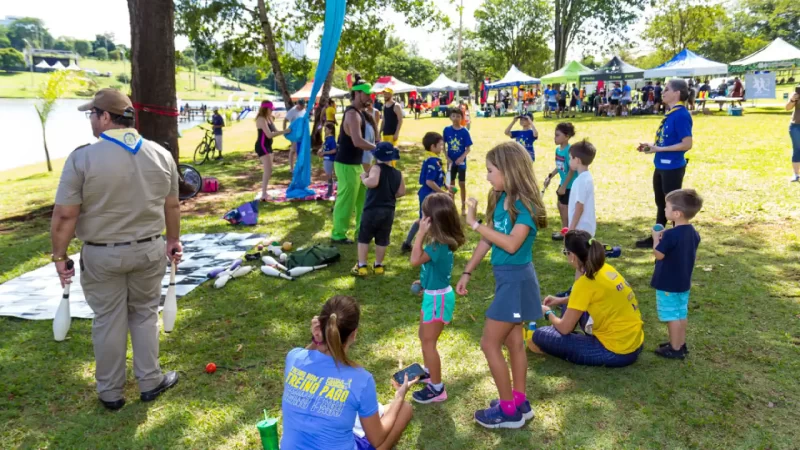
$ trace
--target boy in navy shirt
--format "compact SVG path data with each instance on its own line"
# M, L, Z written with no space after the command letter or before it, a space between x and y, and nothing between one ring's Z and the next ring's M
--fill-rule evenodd
M510 125L505 129L505 134L510 137L523 146L530 156L532 161L535 161L535 156L533 142L538 139L538 133L533 124L533 113L525 113L516 117L515 117ZM511 131L518 120L523 128L522 130Z
M674 223L674 228L667 230L653 231L654 244L653 249L656 260L651 286L656 289L657 309L659 320L667 323L669 338L669 342L660 344L655 353L660 356L672 359L684 359L688 352L685 342L690 287L692 274L696 259L696 254L700 241L700 236L689 222L702 208L703 200L694 189L681 189L670 192L666 197L666 218Z
M445 184L445 174L440 157L440 155L444 148L444 141L443 136L435 132L429 132L424 135L422 143L425 150L425 158L420 172L419 181L421 187L418 192L419 202L419 219L414 222L401 248L404 254L412 251L412 243L419 229L419 221L422 217L422 205L425 198L432 193L437 192L450 194L443 188Z
M328 188L326 197L331 197L333 192L334 182L334 166L335 156L337 152L337 144L335 136L335 124L332 122L326 122L325 127L325 136L324 147L319 152L319 156L323 157L323 164L325 172L328 177Z
M465 183L467 166L466 161L467 156L471 150L472 143L470 134L468 130L460 125L463 118L463 113L460 109L456 108L450 111L450 118L452 122L452 126L446 127L443 132L443 137L447 150L446 156L448 163L448 187L453 182L457 175L461 192L462 208L462 215L466 212L465 204L466 200L466 194Z

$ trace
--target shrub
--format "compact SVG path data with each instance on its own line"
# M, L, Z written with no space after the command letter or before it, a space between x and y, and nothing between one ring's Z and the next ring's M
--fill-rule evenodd
M108 58L108 51L104 48L98 48L98 49L94 51L94 56L99 60L107 60Z
M116 76L116 80L124 84L129 84L131 80L129 75L125 73L121 73Z
M14 48L4 48L0 50L0 69L7 71L21 70L25 68L25 59L23 54Z

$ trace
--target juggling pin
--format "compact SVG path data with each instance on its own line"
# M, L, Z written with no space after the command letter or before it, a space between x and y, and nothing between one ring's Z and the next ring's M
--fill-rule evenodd
M207 275L208 279L213 279L219 277L223 273L227 271L231 272L237 268L242 262L241 259L237 259L227 268L216 268L210 271Z
M288 269L283 265L270 256L266 256L262 257L262 259L263 263L268 266L275 267L276 267L284 271L288 271Z
M173 330L176 318L177 312L176 289L175 284L176 264L174 260L171 263L171 267L170 280L162 313L163 328L165 333L169 333ZM174 248L173 255L176 251Z
M295 279L289 276L288 276L283 273L272 267L266 265L261 267L261 271L266 275L270 276L277 277L292 281Z
M234 271L238 269L241 264L241 259L237 259L227 269L218 275L216 280L213 286L218 289L224 287L227 283L232 277Z
M327 266L327 263L322 265L314 266L313 267L309 266L303 266L295 267L288 271L289 275L293 277L297 277L313 271L318 270Z
M63 291L62 298L56 312L53 322L53 327L54 339L59 342L64 341L71 325L71 317L69 301L70 291L70 284L66 284ZM68 259L66 263L67 270L71 270L74 266L74 262Z
M280 245L271 245L267 247L269 253L271 253L275 256L280 256L283 252L283 251Z
M240 266L232 273L232 277L234 278L238 278L246 275L252 271L253 267L251 266Z

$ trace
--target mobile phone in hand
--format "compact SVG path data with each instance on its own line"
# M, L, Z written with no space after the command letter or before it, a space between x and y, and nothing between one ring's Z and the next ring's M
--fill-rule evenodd
M426 373L424 370L418 363L415 363L395 373L393 377L396 382L401 385L404 383L404 375L408 373L408 380L410 381Z

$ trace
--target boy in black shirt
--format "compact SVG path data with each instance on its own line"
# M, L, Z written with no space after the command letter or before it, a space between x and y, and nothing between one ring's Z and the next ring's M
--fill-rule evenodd
M667 323L670 342L660 344L655 353L660 356L672 359L684 359L688 352L685 341L687 323L688 305L692 274L696 259L696 254L700 241L700 236L689 222L702 208L703 200L694 189L681 189L670 192L666 197L666 219L674 223L674 228L666 230L653 231L654 251L656 262L651 284L656 290L657 309L659 320Z
M361 174L361 179L364 185L368 188L364 205L358 237L358 262L351 271L353 275L362 277L368 275L367 260L370 242L374 239L376 244L373 272L377 275L384 274L384 267L382 263L389 243L396 205L396 198L405 195L405 186L402 173L391 166L391 162L399 159L399 151L388 142L380 142L372 152L377 162L368 171Z

